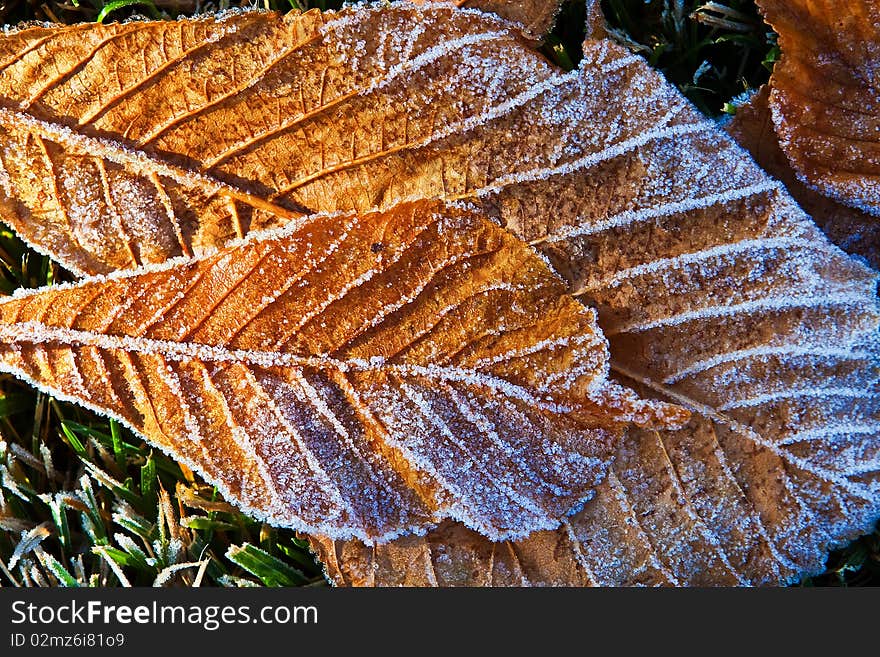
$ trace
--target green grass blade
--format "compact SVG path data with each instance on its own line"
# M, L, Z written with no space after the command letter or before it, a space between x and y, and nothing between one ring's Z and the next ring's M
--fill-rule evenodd
M308 578L300 571L292 567L261 549L248 543L238 546L230 546L226 553L227 558L248 572L257 577L267 586L295 586L308 582Z
M38 555L45 569L57 578L60 584L65 587L72 588L79 588L82 584L71 574L67 570L55 557L45 552L40 552Z

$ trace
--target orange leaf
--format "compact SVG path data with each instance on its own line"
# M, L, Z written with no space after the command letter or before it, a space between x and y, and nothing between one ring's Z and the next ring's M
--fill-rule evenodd
M871 215L880 215L880 24L877 20L880 10L879 0L851 0L844 2L829 0L758 0L767 21L778 33L782 57L773 70L769 103L781 147L802 182L829 197Z
M625 423L679 423L688 414L667 405L642 402L631 392L607 381L607 344L594 324L594 314L563 294L563 285L523 244L477 215L422 203L359 216L315 216L280 233L265 233L214 254L110 278L98 277L24 294L0 304L0 368L64 398L117 418L180 461L199 471L251 514L278 525L340 537L386 538L421 529L443 517L455 518L494 538L525 535L534 529L558 527L562 517L580 507L604 476L616 436Z
M880 268L880 221L864 212L844 205L811 189L799 181L788 160L780 148L773 124L768 102L770 91L765 85L746 103L737 107L736 114L726 128L733 138L753 155L757 163L769 173L780 179L802 208L808 212L832 242L848 252L863 257L875 268Z

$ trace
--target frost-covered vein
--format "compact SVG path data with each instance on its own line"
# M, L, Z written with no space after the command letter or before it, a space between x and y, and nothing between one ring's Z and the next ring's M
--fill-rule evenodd
M345 161L331 167L327 167L296 180L273 193L271 198L278 198L327 175L340 172L401 151L415 151L453 135L460 135L503 117L553 88L571 81L572 74L568 73L548 78L527 90L481 114L447 126L420 140L406 143ZM696 132L699 126L674 126L670 128L656 129L657 134L652 134L639 144L639 137L622 142L599 153L553 168L536 169L523 175L534 174L537 178L524 177L519 180L500 179L491 185L477 190L466 192L451 198L460 199L493 193L508 185L528 180L541 179L587 167L623 154L656 138L667 136L662 130L670 131L669 136ZM662 126L673 116L670 114L657 123ZM622 149L618 152L614 151L618 147Z
M668 385L675 384L687 378L724 364L733 363L751 359L759 359L765 357L813 357L834 360L857 360L871 358L868 353L846 348L839 348L820 346L806 346L784 345L782 346L765 346L722 353L711 357L695 361L665 378L664 383Z
M782 448L773 442L766 439L748 426L707 405L699 402L675 390L659 384L620 365L612 363L612 369L672 399L677 403L698 413L726 427L738 435L771 452L786 462L827 482L832 483L862 499L873 500L873 494L869 487L851 481L845 477L815 464ZM799 499L794 489L791 488L792 495ZM802 503L805 510L810 508Z
M835 397L864 398L868 392L863 388L833 387L812 387L797 389L789 389L763 394L750 398L733 400L718 406L718 411L725 411L740 408L759 406L777 401L797 399L805 397L815 397L824 398Z
M390 445L392 441L386 427L373 414L367 404L363 401L342 367L328 374L328 378L339 387L347 399L350 406L365 426L372 428L383 443ZM415 462L413 456L405 447L398 445L396 446L409 464ZM430 474L446 489L450 489L447 482L435 471ZM362 456L359 450L352 451L361 462L371 467ZM394 471L394 462L385 460L384 464ZM399 493L391 491L395 498L400 499ZM383 479L381 485L387 489Z
M627 324L617 328L605 330L608 337L620 334L642 332L662 327L678 325L693 321L714 318L727 317L766 311L770 312L795 309L811 309L826 306L848 306L866 304L866 294L854 293L841 293L829 295L771 297L730 305L715 305L684 312L658 319Z
M351 518L356 518L358 515L351 506L334 480L326 471L313 451L308 445L298 430L278 405L274 397L268 393L261 381L254 374L250 368L243 368L244 377L259 400L263 402L270 411L284 433L293 441L304 458L309 468L321 483L323 492L329 495L333 503L347 512Z
M227 285L220 295L209 304L200 307L201 313L191 325L185 326L181 326L177 333L176 338L179 341L184 341L189 337L198 332L207 320L211 318L215 310L240 288L266 259L270 255L268 251L264 251L251 263L244 272L236 272L236 277L231 285Z
M858 477L878 472L880 472L880 457L875 456L872 460L864 461L859 461L849 466L847 470L847 476ZM879 490L875 484L875 490Z
M36 40L29 45L25 46L25 48L19 51L10 59L0 64L0 74L8 68L19 61L32 52L40 48L49 41L62 35L62 31L56 30ZM81 31L88 28L88 24L69 29Z
M200 443L202 439L201 430L199 423L195 417L192 409L184 394L179 378L170 364L159 356L159 362L156 371L163 382L175 398L178 404L183 417L184 427L187 433L186 437L193 442Z
M374 473L376 468L355 444L349 432L326 402L310 382L306 379L301 370L293 369L291 373L295 381L302 389L309 402L318 413L328 422L350 451L367 469L370 473ZM373 477L378 485L395 498L401 507L405 507L405 503L401 495L383 476ZM383 458L383 464L391 466Z
M151 417L155 427L160 430L162 426L152 402L152 400L144 384L141 373L134 363L129 353L123 352L117 352L114 355L123 368L125 379L134 399L134 407L146 419Z
M598 68L598 72L605 75L627 67L632 64L644 62L644 59L641 55L632 54L628 55L622 56L614 60L605 64Z
M407 243L401 245L387 260L382 262L382 266L370 268L353 279L346 281L340 289L328 294L316 307L300 316L297 322L279 338L275 346L277 348L287 343L294 335L315 318L322 314L332 304L342 301L351 291L370 281L376 276L388 271L401 260L417 239L439 220L439 216L433 215L428 223L418 227Z
M82 248L72 223L67 208L62 199L61 193L58 184L58 176L55 164L49 152L47 144L42 136L36 134L33 135L41 154L48 176L51 181L50 185L52 201L61 217L67 225L67 236L77 247ZM0 113L5 111L2 107Z
M616 287L626 281L645 275L683 270L685 267L710 260L723 259L745 253L765 250L796 249L813 250L830 252L831 248L828 244L820 241L789 237L765 238L744 240L730 244L725 244L698 251L665 258L661 258L621 270L605 278L589 283L579 290L577 294Z
M444 317L456 311L469 301L474 299L479 296L497 291L505 291L513 293L521 292L521 290L515 286L502 282L492 282L472 292L467 296L457 300L453 303L449 304L433 315L433 322L412 333L408 345L404 345L398 352L390 353L386 357L389 359L399 354L402 350L413 347L419 342L424 339L440 325Z
M320 256L313 260L307 260L305 267L293 274L284 275L282 286L273 290L270 294L264 295L260 302L254 305L252 313L226 337L225 343L230 343L256 320L264 310L276 302L279 297L287 292L296 284L312 273L332 255L347 238L350 230L356 223L356 219L328 244L324 247Z
M609 470L606 480L621 510L631 521L628 526L634 528L648 549L648 560L655 569L664 575L673 586L681 586L680 582L673 573L658 557L660 553L639 521L637 513L630 500L627 490L614 472Z
M575 363L563 370L552 372L548 372L543 378L543 383L541 390L549 393L554 391L554 387L562 385L567 386L579 378L588 376L595 379L597 375L597 367L595 363L584 363L582 359L578 359Z
M100 50L119 38L124 37L137 30L141 27L135 24L135 26L120 30L101 40L87 53L80 59L75 62L65 71L50 79L48 83L35 92L26 100L20 103L21 109L27 109L34 103L58 85L68 80L80 70L88 64Z
M292 374L297 383L302 389L308 400L318 413L327 420L337 434L354 450L354 445L351 441L351 437L348 431L329 407L318 392L306 379L300 371L293 369Z
M301 217L301 213L294 212L236 187L203 174L170 164L141 152L129 149L120 143L107 139L83 135L66 126L52 123L38 119L24 112L0 107L0 120L16 130L28 130L38 138L46 138L74 152L84 153L111 161L123 167L131 174L147 177L154 174L171 179L187 188L195 188L201 191L231 197L253 207L275 214L281 218L296 219Z
M420 70L447 55L460 55L455 51L460 51L469 46L492 41L507 41L511 38L507 32L490 31L481 33L471 33L433 46L411 59L392 66L385 77L364 88L360 93L368 96L372 91L380 90L405 73L413 73Z
M89 387L82 375L77 359L77 353L72 349L65 350L65 355L70 365L68 371L72 373L76 381L75 385L79 388L83 397L86 401L92 401L92 396Z
M155 189L159 200L165 212L167 218L181 249L181 253L185 256L192 256L192 250L183 235L181 225L174 208L173 203L166 190L159 176L156 172L151 172L148 178ZM230 201L234 207L235 200L230 197Z
M235 362L261 367L286 367L297 368L308 367L323 371L336 370L341 372L358 371L383 371L399 374L404 377L421 377L432 381L459 382L488 389L549 412L564 414L572 411L570 407L540 399L522 387L500 378L470 369L432 365L392 364L381 358L338 360L325 355L307 356L284 352L231 349L222 346L188 342L178 342L129 336L110 335L61 327L54 327L32 322L20 322L0 325L0 339L8 344L36 344L57 343L70 346L93 346L101 349L148 355L158 353L169 359L178 361Z
M469 336L468 342L459 344L455 348L448 351L437 360L437 365L445 365L458 362L463 352L473 345L481 344L484 338L493 338L499 336L502 330L495 326L486 326L478 333ZM543 317L530 317L528 325L513 326L505 326L503 330L515 330L520 331L537 330L545 320ZM421 338L422 339L428 339L430 332Z
M730 563L729 558L718 536L712 531L710 526L700 516L695 509L692 501L687 493L669 454L661 431L656 431L655 435L663 457L663 463L672 483L674 490L686 513L698 527L705 540L715 549L716 554L740 585L748 585L748 580Z
M199 370L204 388L221 406L222 414L233 441L246 456L255 464L261 480L269 494L271 502L268 506L283 506L283 499L278 489L265 461L258 453L252 439L245 429L236 422L225 395L214 382L210 373L206 367L199 365Z
M576 534L571 524L568 519L564 519L562 523L562 527L565 531L568 538L572 546L572 550L578 563L584 572L591 586L600 586L604 584L595 575L590 567L585 555L583 546Z
M559 348L592 347L607 344L601 334L591 332L579 335L550 338L522 347L506 351L492 356L478 359L473 365L473 369L484 369L493 365L515 359L525 357L543 351L553 350Z
M778 441L776 444L781 446L795 444L800 442L821 441L827 441L836 436L849 436L865 434L880 434L880 422L866 423L861 423L855 422L851 423L823 427L816 429L803 430L793 433Z
M797 570L798 566L780 552L779 548L772 539L760 515L747 496L738 479L734 475L726 454L719 440L715 425L710 422L713 447L713 453L726 478L738 492L741 501L751 509L748 518L752 525L756 526L759 535L764 542L774 559L772 563L775 573L779 576L781 572L779 567L781 563L791 570Z
M437 576L432 557L433 555L431 550L426 541L422 541L421 544L423 559L425 563L425 573L429 586L434 587L438 587L439 585Z
M570 492L545 480L530 466L526 460L519 456L509 443L501 439L497 432L496 428L483 411L473 405L451 386L444 386L445 391L453 402L461 415L491 441L496 448L510 459L518 471L524 474L530 482L539 487L551 491L554 495L561 496Z
M781 186L777 181L769 180L743 187L686 199L663 203L637 210L627 210L597 222L578 221L556 232L533 241L533 245L548 242L560 242L576 237L584 237L658 218L700 209L704 209L729 202L746 199L759 194L780 190Z
M132 334L136 336L143 335L163 319L165 315L179 303L186 299L189 293L197 284L201 282L206 271L198 268L186 281L185 286L175 294L163 305L157 309L154 313L132 329ZM140 295L132 294L127 296L117 307L119 310L108 315L108 320L99 326L95 327L95 332L100 333L107 330L113 321L128 311L134 304L140 300Z
M516 568L519 580L522 586L529 586L530 582L526 576L523 568L521 560L515 549L513 541L508 540L504 542L504 547L508 550L509 556ZM494 549L493 551L493 557L494 555Z
M135 251L131 237L128 233L124 225L120 214L113 199L108 174L104 160L100 158L94 158L94 162L99 172L102 188L102 193L107 206L110 210L111 220L127 251L134 267L141 266L142 262Z
M118 408L123 408L123 403L116 392L115 388L110 377L103 355L99 349L88 349L87 352L99 373L100 379L101 389L103 393L109 396Z
M430 270L427 276L422 278L412 285L412 281L408 281L411 291L383 307L369 320L363 323L354 334L347 338L345 343L336 347L337 351L368 331L382 324L390 315L415 301L441 273L461 262L468 262L480 256L493 253L489 252L460 253L444 259Z
M491 184L484 187L466 192L451 198L456 199L466 199L472 197L480 197L501 192L507 187L542 180L546 180L552 177L571 174L625 154L653 141L706 131L710 129L705 123L695 123L650 129L636 136L614 144L604 149L553 167L542 167L518 172L500 177Z
M170 68L186 59L200 50L213 48L218 41L231 34L235 34L237 30L230 32L222 32L215 35L210 35L191 48L184 50L176 56L168 59L162 64L132 85L126 88L105 103L92 110L83 114L78 121L79 126L83 126L92 122L113 107L117 105L133 93L142 88L157 78Z

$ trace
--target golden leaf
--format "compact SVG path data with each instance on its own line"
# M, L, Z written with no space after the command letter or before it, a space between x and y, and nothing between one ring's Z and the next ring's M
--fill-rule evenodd
M439 197L471 201L551 260L584 302L596 308L610 344L612 368L625 382L690 407L695 412L685 431L633 431L619 444L611 473L592 500L561 529L500 546L448 523L428 535L367 547L352 541L325 552L330 573L339 582L486 583L489 570L470 567L511 550L531 583L756 583L781 581L821 567L826 548L869 526L878 516L878 438L879 426L876 275L831 245L782 188L644 62L607 41L587 41L580 70L563 74L526 48L507 24L487 16L441 7L394 5L319 15L248 14L210 20L125 25L132 33L118 38L102 27L79 28L75 40L61 32L5 37L19 79L27 72L49 90L23 93L0 71L0 97L17 108L3 127L18 150L40 137L53 158L72 157L79 172L102 160L117 176L105 188L147 190L124 198L127 207L150 197L146 182L159 178L172 202L127 221L104 200L103 226L67 219L43 194L40 205L6 185L8 218L30 239L41 229L40 245L83 271L105 271L223 244L238 234L318 211L389 209L406 199ZM144 56L115 81L97 77L91 63L114 43L133 39ZM112 254L87 234L104 235L115 221L128 228L108 235L122 245ZM401 550L430 556L430 565L467 576L428 576L424 559L394 556ZM144 235L163 230L168 247L148 254ZM94 191L99 178L76 174L69 189ZM181 227L176 235L161 207L172 207ZM47 65L61 54L69 60L62 68ZM413 572L387 571L409 562ZM63 230L42 230L51 219Z
M768 22L777 31L782 55L773 70L769 103L780 145L801 181L824 195L871 215L880 215L880 24L877 20L880 10L879 0L851 0L847 2L828 0L757 0Z
M768 103L770 90L766 85L760 89L745 103L737 107L736 114L726 127L729 134L742 146L752 154L758 164L769 173L781 180L800 206L809 213L830 240L848 252L863 257L876 269L880 269L880 221L864 212L844 205L811 189L799 181L788 160L779 146Z
M423 528L443 517L456 518L492 537L524 536L534 529L554 527L587 498L604 475L615 438L624 423L678 422L687 415L667 405L642 402L631 392L607 381L607 343L595 327L595 314L564 294L564 286L524 244L474 213L422 203L359 216L316 215L277 234L267 232L219 252L161 267L29 292L0 303L0 368L53 393L117 418L213 482L249 512L274 524L341 537L386 538Z

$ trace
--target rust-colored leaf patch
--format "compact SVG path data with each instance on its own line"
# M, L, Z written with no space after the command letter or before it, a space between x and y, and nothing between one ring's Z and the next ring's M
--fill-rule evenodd
M779 146L768 103L770 91L765 85L745 103L737 107L736 114L726 128L733 138L753 155L757 163L769 173L782 181L789 192L817 223L829 239L846 251L864 258L876 269L880 269L880 222L876 217L838 202L813 190L799 181L787 158Z
M876 0L855 0L844 2L829 0L758 0L767 21L778 33L782 57L773 69L769 102L780 145L801 181L833 199L874 216L880 215L880 21L880 3Z

